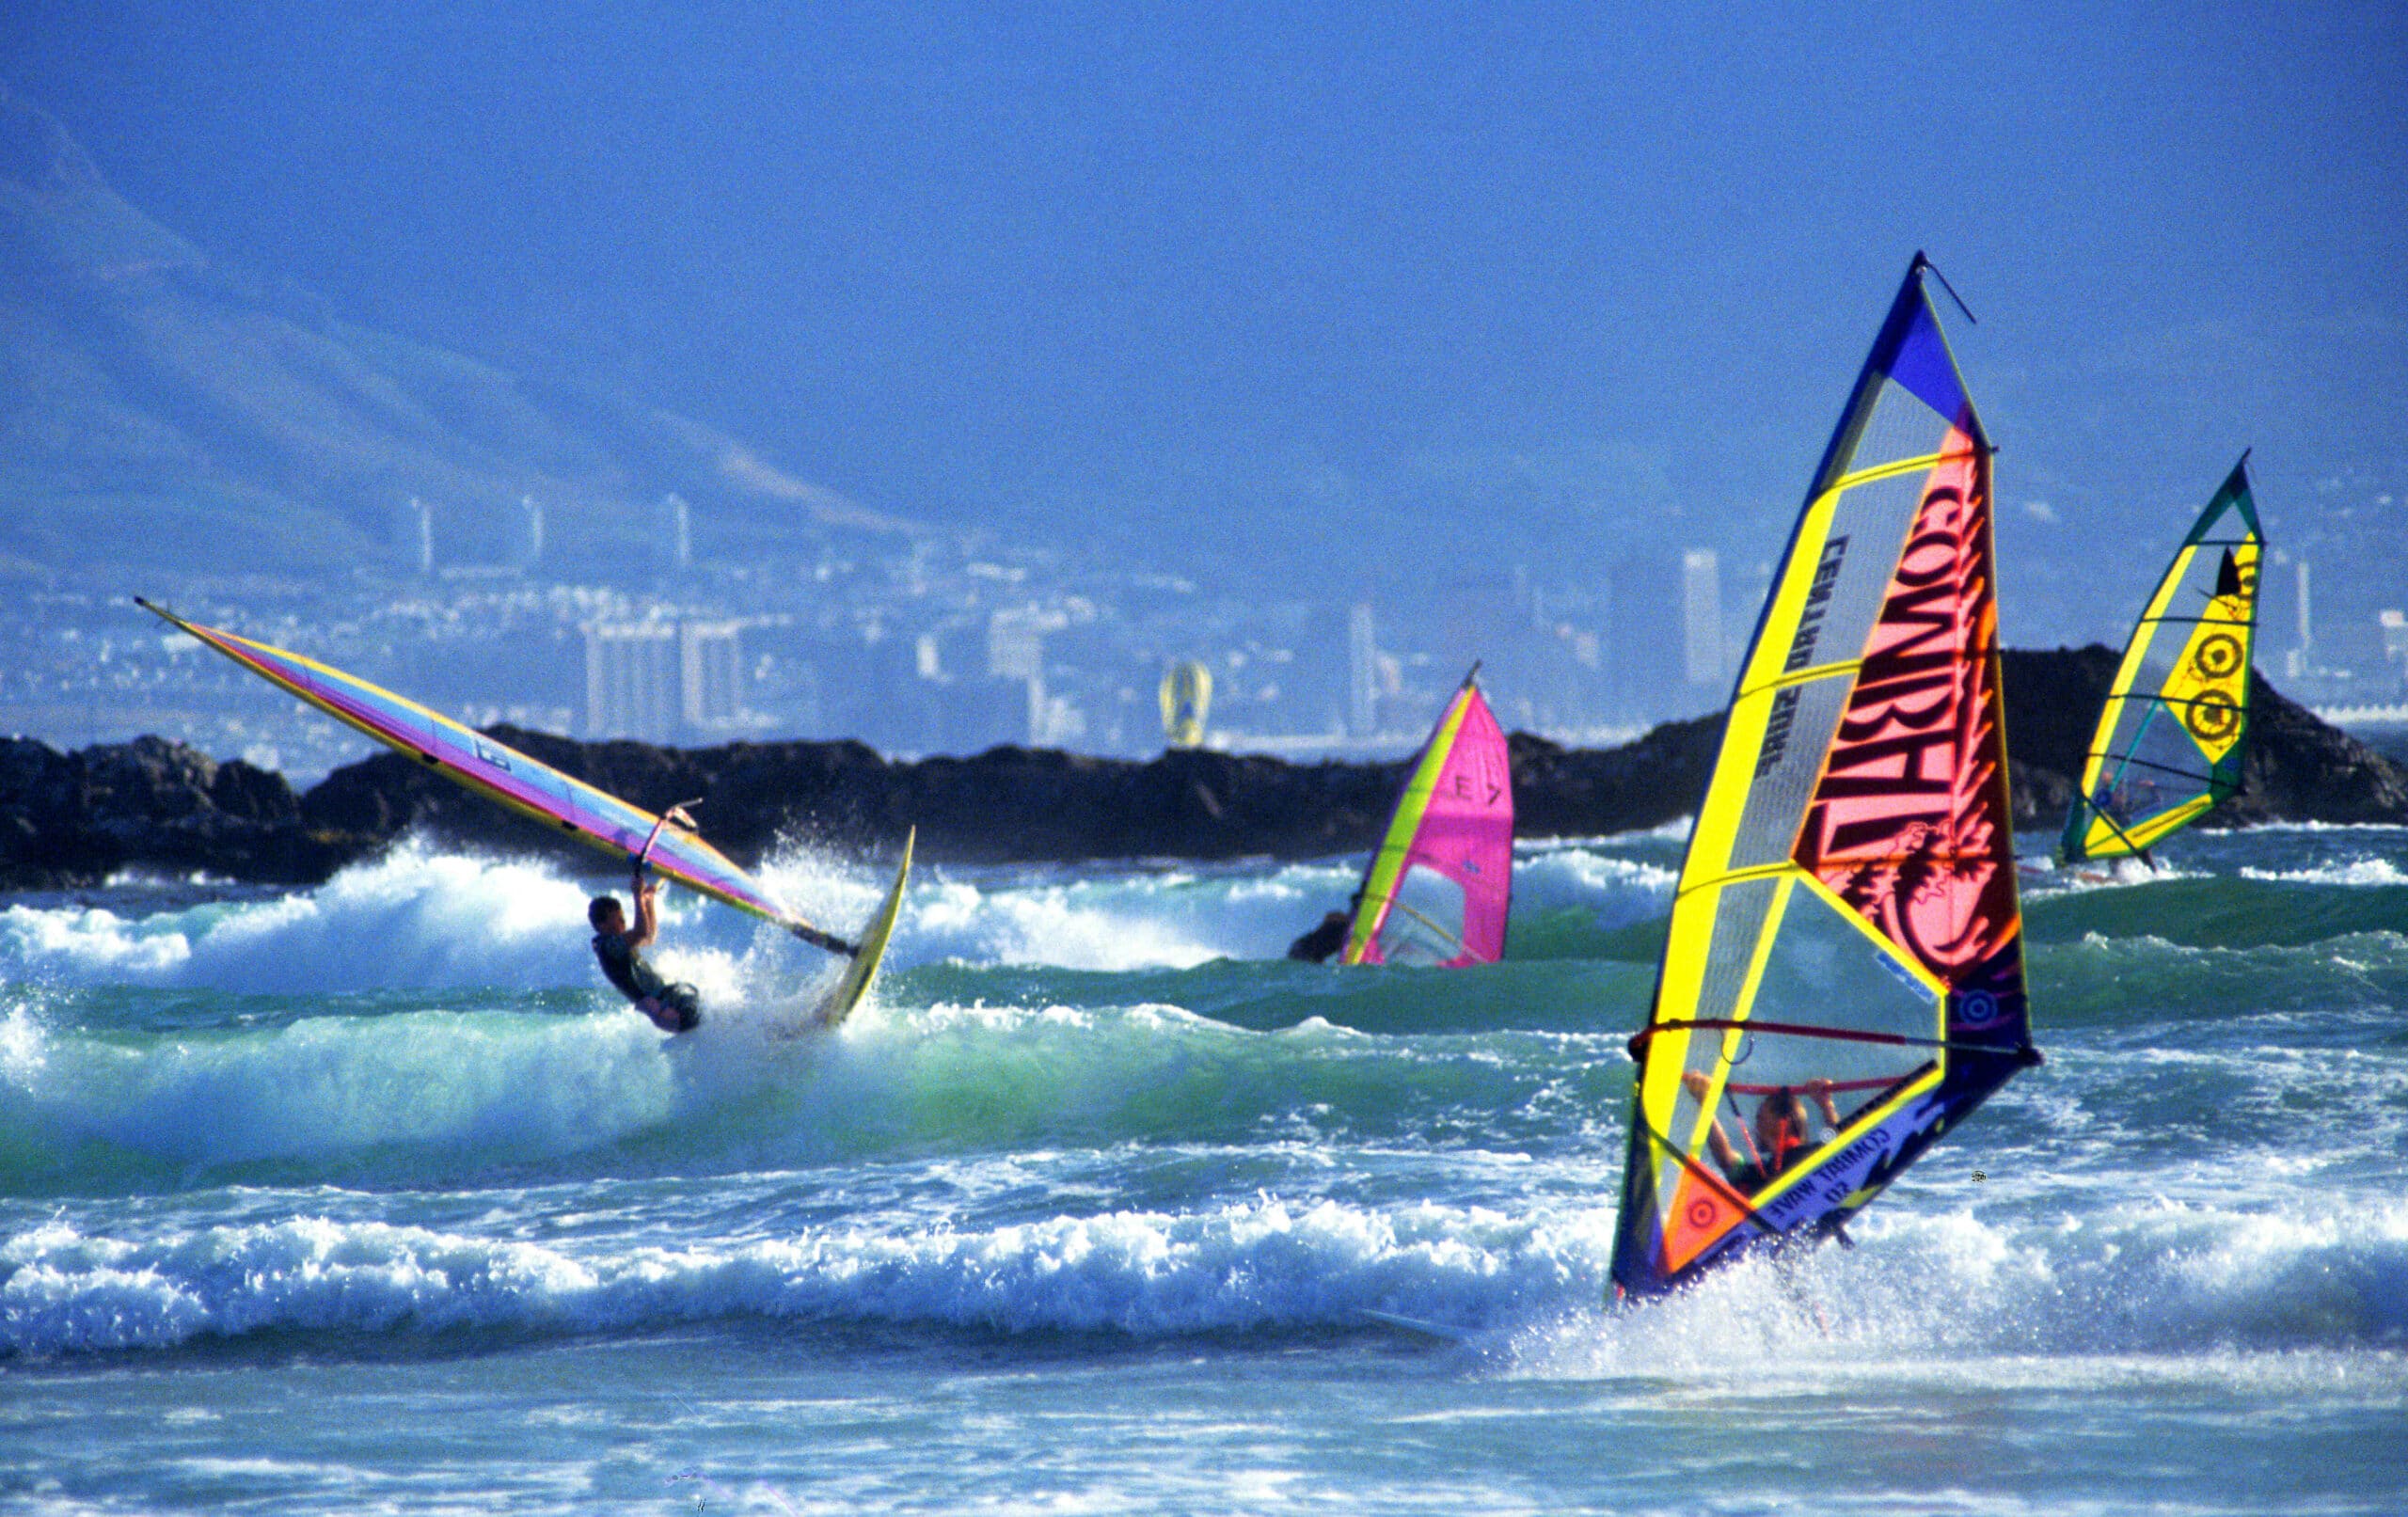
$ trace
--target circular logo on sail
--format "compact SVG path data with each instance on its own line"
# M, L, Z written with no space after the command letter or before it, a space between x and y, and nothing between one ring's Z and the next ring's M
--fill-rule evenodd
M2240 640L2232 635L2219 633L2203 640L2194 655L2194 667L2201 676L2213 680L2221 680L2230 675L2241 666L2242 656Z
M2241 721L2241 712L2228 698L2210 693L2196 697L2187 708L2183 721L2194 736L2206 743L2222 741L2233 734Z
M1709 1197L1701 1197L1690 1204L1687 1210L1687 1221L1692 1228L1703 1230L1712 1227L1719 1218L1721 1208L1717 1201Z
M1955 1019L1959 1024L1975 1027L1985 1026L1996 1020L2001 1013L1996 996L1985 990L1973 989L1961 992L1956 1003Z

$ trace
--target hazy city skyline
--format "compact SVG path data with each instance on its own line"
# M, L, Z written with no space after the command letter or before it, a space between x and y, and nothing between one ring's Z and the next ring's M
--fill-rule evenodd
M1376 608L1383 648L1454 664L1537 633L1572 683L1545 700L1608 715L1608 665L1701 708L1728 667L1873 324L1909 252L1928 247L1983 321L1943 311L2000 457L2003 614L2011 643L2115 640L2185 522L2246 444L2282 572L2314 566L2314 648L2269 604L2270 672L2389 669L2380 614L2408 599L2408 261L2396 235L2408 160L2391 104L2408 80L2408 23L2385 8L1981 8L1935 21L1905 6L1730 21L1704 8L1439 8L1373 21L1310 7L1235 13L806 9L772 20L629 6L334 11L286 4L209 18L157 5L98 13L44 0L0 20L0 80L80 143L103 186L47 198L32 137L0 163L7 296L24 314L0 396L20 448L6 484L23 501L0 545L19 575L92 566L162 542L185 558L274 523L319 583L351 562L402 575L522 570L545 584L691 587L698 617L726 609L704 565L793 578L737 598L810 624L836 614L813 563L885 561L916 535L961 558L1051 554L1031 593L1168 574L1255 609L1229 647L1127 630L1094 680L1125 706L1138 648L1226 659L1253 643L1327 667L1226 687L1228 719L1366 727L1350 607ZM917 699L978 660L920 647L990 636L967 608L857 616L863 642L745 666L828 721L847 682ZM1030 703L1029 730L1093 740L1136 718ZM530 668L518 706L577 707ZM1090 633L1065 627L1045 645L1102 660ZM1680 631L1651 647L1643 623L1660 602Z

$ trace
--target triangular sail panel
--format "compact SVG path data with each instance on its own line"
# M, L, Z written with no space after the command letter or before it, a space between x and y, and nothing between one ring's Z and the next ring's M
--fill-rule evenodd
M1927 299L1918 256L1875 344L1807 498L1737 682L1714 774L1691 833L1649 1024L1632 1042L1640 1066L1612 1275L1619 1296L1654 1295L1766 1240L1830 1233L2035 1053L2029 1049L2000 694L1988 445Z
M2153 845L2242 788L2262 541L2243 456L2198 518L2160 581L2133 630L2110 689L2060 843L2067 861L2130 855Z
M275 685L469 790L609 853L631 860L653 835L660 818L421 705L314 660L222 630L192 623L138 597L137 604ZM768 889L694 833L673 824L659 829L646 862L663 877L781 925L821 947L832 940L777 899Z
M1383 842L1368 867L1342 953L1343 963L1396 963L1459 967L1501 959L1510 908L1513 810L1507 743L1474 678L1468 675L1437 721L1398 802Z

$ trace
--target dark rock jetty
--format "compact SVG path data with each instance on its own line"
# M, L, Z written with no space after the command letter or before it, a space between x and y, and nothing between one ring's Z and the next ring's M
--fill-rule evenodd
M1263 756L1181 751L1142 762L1004 746L973 757L889 762L860 742L782 742L680 750L627 741L586 743L498 726L492 735L648 809L702 795L705 835L746 864L787 842L880 852L916 824L922 858L952 862L1323 856L1371 847L1404 775L1405 763L1296 765ZM601 857L499 809L392 753L343 767L297 797L279 775L152 736L64 754L29 739L0 740L0 890L87 888L121 872L210 875L260 883L312 883L408 834L499 851L546 853L594 866ZM1721 726L1719 716L1664 724L1619 749L1573 751L1523 733L1511 736L1518 831L1527 836L1603 834L1657 826L1693 813L1708 777ZM2210 817L2209 826L2289 820L2408 823L2408 773L2258 681L2246 790ZM2005 654L2008 730L2019 828L2053 830L2062 817L2116 656L2099 647Z

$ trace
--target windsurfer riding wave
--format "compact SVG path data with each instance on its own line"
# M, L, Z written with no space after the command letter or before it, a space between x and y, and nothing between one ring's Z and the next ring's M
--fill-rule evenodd
M591 944L606 978L641 1012L663 1031L674 1035L692 1031L701 1021L699 992L691 984L667 982L644 958L642 951L656 940L657 925L656 902L658 887L639 862L632 880L636 915L633 929L629 928L622 903L613 895L597 896L589 904L589 920L595 931Z

